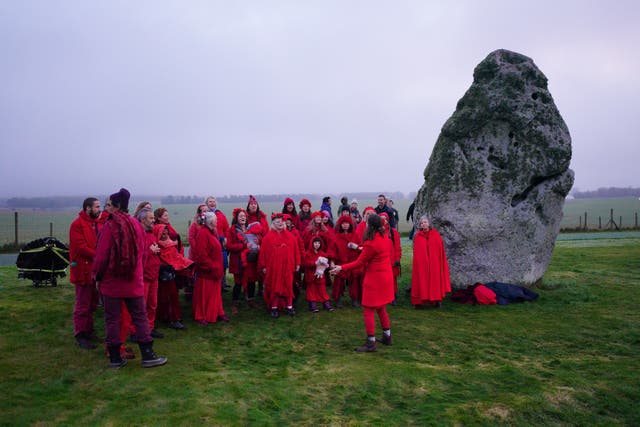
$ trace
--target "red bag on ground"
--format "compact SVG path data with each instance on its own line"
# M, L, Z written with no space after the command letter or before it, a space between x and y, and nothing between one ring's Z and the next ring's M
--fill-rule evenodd
M493 305L497 304L496 294L492 290L488 288L484 285L480 284L474 290L474 295L479 305Z

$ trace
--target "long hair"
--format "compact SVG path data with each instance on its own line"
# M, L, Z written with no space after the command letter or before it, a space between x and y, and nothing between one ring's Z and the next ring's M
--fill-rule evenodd
M137 217L139 212L144 209L146 205L152 206L150 205L152 204L148 201L143 201L139 203L134 211L133 217Z
M373 240L376 233L377 233L384 237L384 228L381 217L373 213L369 215L367 222L367 227L364 233L363 237L363 241Z

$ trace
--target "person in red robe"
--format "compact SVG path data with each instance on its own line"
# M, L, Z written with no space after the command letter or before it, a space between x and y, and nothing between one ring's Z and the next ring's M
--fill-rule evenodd
M400 237L398 232L395 228L391 228L388 213L383 212L378 215L382 218L385 231L385 233L391 242L391 257L394 280L394 292L395 298L391 305L396 305L398 290L397 279L401 273L401 263L402 251Z
M329 265L329 260L327 252L323 248L323 240L317 236L312 239L309 246L305 252L302 261L302 266L304 269L304 275L306 283L306 296L309 306L309 310L314 313L319 312L318 303L322 304L324 309L328 311L333 311L333 307L329 304L329 297L326 290L325 271Z
M299 215L299 224L298 229L301 234L306 230L312 220L311 215L312 215L311 208L312 207L311 203L308 199L304 198L299 202L300 211Z
M294 200L288 197L287 197L284 202L282 213L289 215L294 227L299 230L300 224L300 220L297 212L295 206Z
M367 339L363 345L356 348L357 352L373 352L377 351L375 333L375 313L377 313L383 330L383 334L379 341L386 345L391 345L392 341L389 317L385 306L394 300L393 275L390 258L389 242L384 229L381 218L377 215L371 214L368 219L363 241L363 249L356 261L341 265L336 265L331 271L332 275L344 271L349 271L363 266L365 271L362 302Z
M138 213L136 217L143 227L145 231L145 244L144 248L146 255L143 267L143 279L145 291L145 301L150 330L152 338L161 338L165 335L155 329L156 316L158 301L158 283L159 271L161 263L160 256L160 248L158 245L157 237L154 233L154 215L152 210L143 207Z
M304 253L304 245L299 230L293 223L291 216L287 214L283 214L283 219L287 230L292 233L297 241L301 260ZM302 268L294 272L294 281L293 285L294 289L294 296L293 303L294 307L303 287L302 276Z
M441 307L442 301L446 294L451 291L449 268L442 239L438 231L432 228L427 217L423 215L419 220L419 231L414 235L413 260L411 287L411 302L417 308L424 306L432 306Z
M217 233L217 218L214 212L206 212L204 226L198 233L196 239L196 248L194 256L196 267L196 279L192 303L194 318L200 325L205 326L209 323L215 323L219 321L228 322L229 320L224 311L222 301L221 279L224 269L222 255L222 248Z
M285 224L281 213L272 214L272 228L263 238L258 261L258 267L264 276L264 299L273 318L278 318L280 309L285 308L290 316L296 315L292 305L293 295L293 274L300 268L300 254L297 241L294 235L285 229Z
M240 301L240 297L241 291L244 291L248 306L252 308L257 307L255 300L256 281L258 280L257 273L257 255L259 251L261 235L263 234L259 223L253 223L251 227L247 227L247 215L245 209L237 208L233 211L231 227L227 235L227 242L226 246L229 253L229 271L234 275L234 285L232 295L232 314L237 314Z
M350 215L345 216L343 215L338 218L335 229L333 256L333 262L339 265L355 261L360 253L358 249L360 245L360 241L355 234L354 229L354 222ZM332 288L332 298L337 308L341 308L342 304L340 300L348 284L352 304L361 300L361 271L352 270L348 272L343 271L335 275Z
M69 229L70 282L75 285L75 302L73 314L74 326L74 334L77 345L84 349L95 349L96 345L90 341L95 338L94 323L94 316L98 303L99 295L91 275L93 260L95 254L98 232L102 225L100 218L100 203L97 198L90 197L84 200L82 210L72 223Z

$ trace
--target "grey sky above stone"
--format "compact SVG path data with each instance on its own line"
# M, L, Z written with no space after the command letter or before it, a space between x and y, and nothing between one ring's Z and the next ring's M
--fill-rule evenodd
M134 2L38 1L0 2L0 197L24 196L104 194L125 185L134 194L336 193L354 191L416 191L422 186L424 169L442 126L473 80L473 68L493 50L505 48L531 57L549 81L549 90L570 131L573 149L574 189L593 189L603 186L638 186L640 70L640 5L632 1L544 1L532 2L490 1L431 2L421 1L257 1L253 2L189 1Z

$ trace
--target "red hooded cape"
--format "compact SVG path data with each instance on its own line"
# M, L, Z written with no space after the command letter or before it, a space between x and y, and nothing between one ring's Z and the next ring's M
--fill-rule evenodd
M411 299L413 305L426 304L439 301L443 299L447 292L451 292L450 277L449 270L443 243L439 234L434 228L427 231L420 231L414 236L413 261L411 286Z

